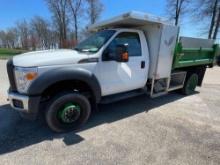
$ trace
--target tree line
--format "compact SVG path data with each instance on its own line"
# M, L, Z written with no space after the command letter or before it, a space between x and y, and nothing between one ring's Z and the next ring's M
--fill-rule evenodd
M75 46L80 40L89 34L86 27L97 22L99 19L104 9L104 6L101 0L44 0L51 14L51 19L49 20L39 16L35 16L29 21L25 20L21 20L16 23L14 27L4 30L0 31L0 47L9 48L16 48L28 50L44 49L59 48L71 48ZM195 25L200 24L203 29L200 31L204 34L210 39L216 39L218 35L219 31L220 21L220 1L218 0L166 0L167 4L167 12L171 20L174 20L175 25L180 25L185 16L191 17Z
M30 21L22 20L18 21L14 27L4 30L0 30L0 47L7 48L16 48L28 50L44 49L59 48L71 48L75 46L78 41L88 34L86 27L95 23L99 19L104 8L103 3L99 0L44 0L51 14L51 19L49 20L39 16L35 16ZM84 27L80 26L83 23Z
M175 21L175 25L179 25L184 16L184 15L191 16L193 21L195 25L201 25L202 29L201 32L207 35L207 38L216 40L219 32L220 22L220 0L167 0L167 10L169 17Z

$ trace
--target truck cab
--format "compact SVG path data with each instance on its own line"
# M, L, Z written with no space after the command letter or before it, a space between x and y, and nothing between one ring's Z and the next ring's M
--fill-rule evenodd
M115 33L112 36L100 50L97 55L97 57L99 60L95 67L94 73L100 83L102 94L102 96L106 96L123 92L136 89L143 88L147 82L149 66L149 53L146 39L144 34L142 31L133 29L121 29L117 29L100 31L102 32L100 33L112 31Z
M73 130L78 128L87 121L93 109L96 109L96 104L107 103L143 94L148 94L152 97L156 97L167 93L172 90L183 89L185 94L189 94L194 91L196 86L201 84L207 66L212 65L215 52L214 48L206 55L210 58L205 63L199 62L196 68L186 65L180 67L178 56L174 56L176 49L179 27L168 24L160 19L136 12L130 12L106 21L94 25L89 29L95 33L80 43L72 50L52 50L31 52L16 56L12 59L8 61L7 68L10 84L10 88L8 94L11 106L16 110L20 112L22 116L34 119L41 113L45 112L45 117L48 125L53 131L60 132Z

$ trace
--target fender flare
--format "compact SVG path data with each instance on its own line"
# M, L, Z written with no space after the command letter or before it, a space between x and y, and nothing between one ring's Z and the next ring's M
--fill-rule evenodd
M30 86L27 93L32 96L40 95L49 87L54 84L62 81L66 81L77 80L82 81L88 85L93 93L96 102L98 103L101 99L101 88L96 76L87 70L83 69L78 69L70 67L66 68L62 67L64 68L59 68L47 71L41 75L35 80L33 82Z

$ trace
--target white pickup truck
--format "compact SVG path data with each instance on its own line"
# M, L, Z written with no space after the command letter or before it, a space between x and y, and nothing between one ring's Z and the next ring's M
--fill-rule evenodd
M143 13L137 12L130 12L91 26L90 30L96 33L77 45L74 50L52 50L32 52L13 57L13 59L9 60L7 66L10 87L8 94L11 106L20 112L23 116L35 119L39 113L45 112L45 117L49 127L54 131L58 132L69 131L78 128L87 121L90 116L92 110L95 109L97 104L108 103L143 94L148 94L152 97L160 96L174 90L181 90L185 94L192 94L197 86L201 86L206 68L213 66L218 47L212 40L208 40L182 37L178 37L179 31L179 27L173 25L158 17Z

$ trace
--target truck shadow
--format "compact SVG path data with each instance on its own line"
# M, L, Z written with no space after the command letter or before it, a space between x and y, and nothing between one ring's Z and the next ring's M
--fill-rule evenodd
M180 99L184 97L184 96L174 93L169 94L169 95L154 99L150 99L149 97L145 96L141 96L134 98L129 99L115 103L100 106L100 111L94 114L89 121L80 131L63 134L58 134L54 133L47 128L46 124L43 120L35 121L27 121L21 118L18 113L11 109L9 105L0 106L0 154L4 154L18 150L41 142L47 140L59 139L63 139L63 142L67 145L71 145L79 143L85 139L76 134L78 133L95 127L107 123L112 123L139 113L146 112L169 103Z

